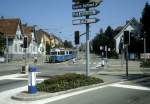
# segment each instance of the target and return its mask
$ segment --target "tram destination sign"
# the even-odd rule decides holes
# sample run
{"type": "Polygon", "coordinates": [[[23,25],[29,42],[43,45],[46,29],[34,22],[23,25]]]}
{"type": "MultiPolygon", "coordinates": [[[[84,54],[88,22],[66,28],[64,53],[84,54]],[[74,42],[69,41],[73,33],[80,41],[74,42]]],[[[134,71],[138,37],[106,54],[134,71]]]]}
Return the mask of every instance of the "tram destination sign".
{"type": "Polygon", "coordinates": [[[99,19],[95,18],[91,18],[87,19],[80,19],[72,20],[72,24],[75,25],[86,24],[89,23],[87,24],[95,23],[99,21],[99,19]]]}
{"type": "Polygon", "coordinates": [[[80,11],[74,12],[72,13],[72,17],[80,17],[94,15],[96,15],[101,12],[97,10],[90,10],[88,11],[80,11]]]}
{"type": "Polygon", "coordinates": [[[80,9],[89,8],[96,7],[101,3],[93,2],[88,2],[90,3],[82,4],[74,4],[72,5],[72,9],[80,9]]]}

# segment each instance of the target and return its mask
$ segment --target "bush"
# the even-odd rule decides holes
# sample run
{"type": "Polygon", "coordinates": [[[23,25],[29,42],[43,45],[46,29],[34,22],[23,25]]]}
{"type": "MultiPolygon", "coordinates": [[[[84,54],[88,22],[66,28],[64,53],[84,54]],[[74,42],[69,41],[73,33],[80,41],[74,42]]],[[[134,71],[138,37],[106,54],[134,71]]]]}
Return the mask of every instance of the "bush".
{"type": "Polygon", "coordinates": [[[142,67],[149,68],[150,66],[150,61],[147,60],[146,63],[144,60],[141,64],[140,67],[142,67]]]}
{"type": "Polygon", "coordinates": [[[72,73],[69,74],[59,75],[54,76],[49,79],[43,81],[42,83],[38,84],[37,83],[37,88],[39,91],[52,92],[50,93],[62,91],[75,88],[83,86],[91,85],[94,84],[103,83],[103,80],[96,78],[90,77],[83,75],[72,73]]]}

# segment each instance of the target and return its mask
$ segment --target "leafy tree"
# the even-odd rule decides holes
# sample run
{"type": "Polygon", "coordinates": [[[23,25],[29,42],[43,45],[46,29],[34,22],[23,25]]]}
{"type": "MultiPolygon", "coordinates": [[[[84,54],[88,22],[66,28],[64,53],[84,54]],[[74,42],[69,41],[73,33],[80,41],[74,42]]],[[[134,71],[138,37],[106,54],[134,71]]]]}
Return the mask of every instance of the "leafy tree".
{"type": "Polygon", "coordinates": [[[70,41],[65,40],[64,43],[64,47],[67,48],[73,48],[72,42],[70,41]]]}
{"type": "Polygon", "coordinates": [[[141,19],[142,29],[142,37],[145,37],[146,39],[147,52],[150,52],[150,19],[149,21],[150,17],[150,4],[149,6],[148,1],[145,5],[144,9],[143,10],[141,19]]]}
{"type": "Polygon", "coordinates": [[[46,54],[50,54],[50,51],[52,47],[51,48],[51,44],[50,46],[47,42],[46,45],[46,54]]]}
{"type": "Polygon", "coordinates": [[[5,43],[5,38],[4,34],[0,32],[0,56],[4,55],[4,52],[6,45],[5,46],[6,41],[5,43]]]}
{"type": "Polygon", "coordinates": [[[112,26],[108,26],[105,32],[105,36],[109,37],[108,38],[108,40],[106,41],[108,41],[106,45],[110,48],[113,49],[115,48],[115,44],[114,35],[114,30],[110,27],[112,26]]]}
{"type": "Polygon", "coordinates": [[[106,46],[111,49],[111,52],[108,52],[108,57],[113,57],[111,56],[116,55],[114,49],[115,45],[114,34],[113,28],[112,30],[111,26],[108,26],[106,30],[105,31],[104,33],[102,29],[100,29],[100,33],[97,34],[92,41],[92,51],[97,54],[101,54],[102,52],[106,53],[104,52],[105,50],[104,48],[106,46]],[[100,46],[102,46],[103,47],[103,50],[100,50],[100,46]]]}

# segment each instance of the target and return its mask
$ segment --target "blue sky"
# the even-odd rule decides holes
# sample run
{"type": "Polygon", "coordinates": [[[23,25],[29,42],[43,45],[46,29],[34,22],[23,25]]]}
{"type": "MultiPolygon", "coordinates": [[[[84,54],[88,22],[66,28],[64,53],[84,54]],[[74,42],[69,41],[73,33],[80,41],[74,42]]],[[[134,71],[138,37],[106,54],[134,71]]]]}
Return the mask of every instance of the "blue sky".
{"type": "MultiPolygon", "coordinates": [[[[85,25],[81,25],[75,26],[72,25],[72,20],[76,18],[72,18],[72,11],[73,13],[72,6],[72,0],[0,0],[0,16],[4,16],[6,18],[10,18],[14,17],[15,18],[17,17],[21,19],[23,23],[27,23],[29,25],[38,25],[38,27],[44,29],[49,29],[46,31],[52,32],[56,34],[64,40],[66,40],[65,39],[74,41],[74,31],[76,30],[80,30],[81,32],[85,32],[85,25]]],[[[140,16],[141,18],[141,13],[144,7],[146,2],[150,2],[150,0],[103,0],[102,4],[95,9],[100,10],[101,13],[96,16],[91,16],[94,17],[101,19],[98,23],[90,25],[90,38],[92,39],[96,34],[99,30],[101,28],[105,29],[108,25],[112,26],[114,28],[118,27],[116,26],[124,25],[126,21],[134,17],[139,20],[140,16]]],[[[85,41],[85,36],[83,36],[81,41],[85,41]]]]}

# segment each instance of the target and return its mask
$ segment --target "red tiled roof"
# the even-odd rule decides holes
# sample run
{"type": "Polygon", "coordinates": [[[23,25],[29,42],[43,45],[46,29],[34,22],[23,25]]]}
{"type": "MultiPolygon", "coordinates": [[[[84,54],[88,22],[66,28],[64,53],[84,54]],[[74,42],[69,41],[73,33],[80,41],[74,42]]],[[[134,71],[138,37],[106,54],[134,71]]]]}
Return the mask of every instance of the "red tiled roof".
{"type": "Polygon", "coordinates": [[[6,36],[13,37],[17,34],[16,33],[18,25],[22,24],[21,23],[21,20],[18,18],[14,18],[12,19],[0,19],[0,32],[4,33],[6,36]]]}

